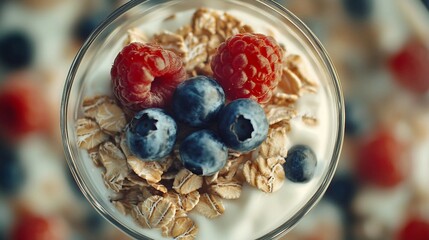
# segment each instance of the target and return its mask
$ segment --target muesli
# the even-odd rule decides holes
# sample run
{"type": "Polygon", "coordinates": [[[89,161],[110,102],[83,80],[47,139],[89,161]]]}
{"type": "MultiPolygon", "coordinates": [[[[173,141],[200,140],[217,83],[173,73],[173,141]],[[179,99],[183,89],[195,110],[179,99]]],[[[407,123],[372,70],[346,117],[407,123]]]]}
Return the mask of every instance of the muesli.
{"type": "MultiPolygon", "coordinates": [[[[307,77],[305,67],[299,55],[289,53],[279,45],[279,50],[264,46],[260,51],[267,55],[270,63],[258,62],[239,54],[232,60],[232,65],[247,66],[249,61],[256,67],[263,68],[272,63],[273,68],[269,90],[253,95],[245,91],[237,92],[236,83],[227,88],[229,78],[220,80],[229,70],[224,68],[220,69],[215,63],[229,58],[223,50],[226,44],[235,44],[239,52],[241,42],[252,36],[256,36],[271,44],[276,44],[273,38],[255,33],[249,26],[227,13],[203,8],[195,11],[189,25],[182,26],[175,32],[161,31],[150,38],[138,29],[130,29],[124,47],[137,43],[141,46],[157,46],[150,54],[161,54],[164,62],[148,59],[143,60],[164,72],[177,68],[171,75],[183,82],[192,77],[198,80],[204,77],[217,80],[225,92],[226,98],[228,105],[236,100],[229,96],[236,94],[239,101],[247,96],[262,109],[267,128],[260,142],[248,148],[240,145],[236,147],[227,137],[221,138],[211,135],[213,124],[190,122],[190,127],[185,124],[189,116],[183,116],[185,120],[165,126],[169,133],[174,132],[177,137],[171,144],[171,150],[165,155],[162,149],[156,154],[138,152],[135,142],[144,144],[140,140],[129,136],[132,129],[144,132],[157,130],[157,121],[165,117],[163,112],[144,112],[137,117],[132,115],[149,107],[162,108],[168,113],[178,118],[174,108],[158,99],[138,100],[138,96],[128,96],[124,94],[128,87],[122,83],[114,83],[115,98],[107,96],[90,96],[84,99],[82,106],[83,114],[77,122],[78,147],[87,150],[95,166],[103,169],[103,177],[106,187],[112,191],[111,202],[124,214],[131,215],[143,228],[160,228],[163,236],[178,239],[195,239],[198,233],[198,227],[187,213],[197,212],[208,218],[216,218],[228,210],[223,203],[223,199],[232,200],[240,198],[243,190],[243,185],[247,184],[267,193],[273,193],[281,188],[288,174],[284,165],[292,145],[288,137],[291,128],[290,119],[299,118],[309,126],[316,126],[318,122],[317,118],[298,112],[294,104],[302,95],[317,93],[317,83],[307,77]],[[182,147],[184,142],[191,142],[190,136],[200,132],[200,128],[211,129],[198,135],[199,139],[208,139],[220,145],[220,151],[226,151],[224,162],[214,173],[205,163],[189,162],[195,149],[186,146],[182,147]],[[230,40],[239,35],[242,39],[230,40]],[[274,59],[280,55],[282,59],[274,59]],[[156,155],[158,159],[151,159],[156,155]],[[168,63],[172,66],[163,66],[168,63]]],[[[257,132],[256,125],[249,125],[250,119],[236,119],[237,135],[238,140],[254,137],[246,135],[246,131],[257,132]]],[[[140,74],[153,75],[153,72],[133,68],[132,60],[124,59],[121,63],[129,61],[130,69],[115,70],[116,81],[121,81],[120,77],[125,71],[130,78],[140,74]]],[[[243,89],[255,89],[259,86],[244,86],[252,71],[262,76],[263,69],[249,69],[248,76],[234,75],[234,81],[242,81],[243,89]]],[[[226,111],[223,103],[216,112],[226,111]]],[[[136,91],[142,91],[142,86],[138,86],[136,91]]],[[[290,178],[294,181],[300,181],[299,178],[290,178]]],[[[143,76],[149,79],[154,76],[143,76]]],[[[213,84],[206,79],[207,84],[213,84]]]]}

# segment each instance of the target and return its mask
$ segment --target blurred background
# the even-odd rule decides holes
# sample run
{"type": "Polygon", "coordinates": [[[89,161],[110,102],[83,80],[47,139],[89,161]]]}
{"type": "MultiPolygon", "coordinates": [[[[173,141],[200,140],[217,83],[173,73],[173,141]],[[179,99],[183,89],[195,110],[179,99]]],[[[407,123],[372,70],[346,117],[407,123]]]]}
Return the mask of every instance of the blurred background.
{"type": "MultiPolygon", "coordinates": [[[[304,21],[313,31],[324,45],[334,62],[342,82],[346,105],[346,133],[343,151],[337,173],[323,199],[284,239],[299,240],[338,240],[342,239],[373,240],[429,240],[429,0],[277,0],[304,21]]],[[[0,239],[43,240],[129,239],[95,212],[80,192],[69,171],[63,154],[59,126],[59,110],[63,85],[70,65],[77,51],[94,28],[111,12],[125,1],[100,0],[0,0],[0,239]]]]}

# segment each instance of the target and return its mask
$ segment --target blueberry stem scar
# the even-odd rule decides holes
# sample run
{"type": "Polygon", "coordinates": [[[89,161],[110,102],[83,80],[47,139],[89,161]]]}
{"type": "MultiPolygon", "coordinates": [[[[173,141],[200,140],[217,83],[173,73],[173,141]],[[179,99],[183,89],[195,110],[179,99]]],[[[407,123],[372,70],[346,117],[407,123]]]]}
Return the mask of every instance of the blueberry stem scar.
{"type": "Polygon", "coordinates": [[[144,114],[140,119],[138,122],[137,127],[138,125],[138,132],[142,134],[141,135],[145,136],[149,134],[149,132],[156,130],[157,130],[156,124],[157,122],[158,121],[154,119],[149,117],[148,114],[144,114]]]}
{"type": "Polygon", "coordinates": [[[238,140],[243,141],[247,140],[245,139],[250,139],[254,130],[253,125],[252,125],[250,120],[245,118],[241,115],[239,116],[238,116],[232,126],[232,132],[237,136],[238,140]]]}

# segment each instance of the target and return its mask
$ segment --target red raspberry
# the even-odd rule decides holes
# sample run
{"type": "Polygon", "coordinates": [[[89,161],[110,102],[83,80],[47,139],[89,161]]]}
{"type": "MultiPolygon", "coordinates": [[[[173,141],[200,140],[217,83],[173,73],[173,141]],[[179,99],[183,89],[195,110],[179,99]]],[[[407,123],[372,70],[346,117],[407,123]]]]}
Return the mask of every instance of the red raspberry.
{"type": "Polygon", "coordinates": [[[405,223],[401,228],[398,234],[397,240],[428,240],[429,238],[429,220],[425,219],[422,218],[417,216],[418,217],[413,217],[407,220],[405,223]]]}
{"type": "Polygon", "coordinates": [[[18,73],[17,75],[12,75],[0,87],[0,134],[9,139],[17,140],[22,138],[31,133],[46,131],[51,121],[49,111],[46,107],[47,105],[47,101],[37,84],[34,82],[25,74],[18,73]]]}
{"type": "Polygon", "coordinates": [[[53,217],[45,218],[47,217],[38,216],[31,213],[27,213],[26,215],[18,217],[18,221],[15,225],[12,230],[10,239],[15,240],[56,240],[67,239],[69,234],[67,227],[59,218],[53,217]]]}
{"type": "Polygon", "coordinates": [[[358,150],[357,156],[357,160],[355,168],[357,174],[361,181],[385,188],[394,187],[404,181],[409,173],[409,162],[407,162],[407,148],[406,144],[394,136],[391,132],[384,130],[380,130],[369,138],[365,140],[358,150]]]}
{"type": "Polygon", "coordinates": [[[185,80],[186,76],[186,72],[182,62],[181,58],[171,51],[166,50],[155,44],[144,44],[135,42],[125,46],[117,56],[111,70],[111,74],[113,85],[113,92],[122,105],[126,108],[132,111],[138,111],[146,108],[157,107],[167,107],[171,101],[172,96],[178,84],[185,80]]]}
{"type": "Polygon", "coordinates": [[[264,104],[269,101],[272,95],[272,91],[277,85],[280,79],[282,66],[283,51],[273,38],[260,34],[243,33],[231,37],[220,45],[211,63],[211,67],[215,78],[223,88],[229,100],[234,100],[240,98],[250,98],[264,104]]]}
{"type": "Polygon", "coordinates": [[[395,80],[402,86],[418,94],[423,94],[429,91],[429,68],[426,66],[429,61],[429,49],[422,43],[416,40],[411,40],[405,44],[403,48],[389,59],[389,65],[391,70],[395,76],[395,80]]]}

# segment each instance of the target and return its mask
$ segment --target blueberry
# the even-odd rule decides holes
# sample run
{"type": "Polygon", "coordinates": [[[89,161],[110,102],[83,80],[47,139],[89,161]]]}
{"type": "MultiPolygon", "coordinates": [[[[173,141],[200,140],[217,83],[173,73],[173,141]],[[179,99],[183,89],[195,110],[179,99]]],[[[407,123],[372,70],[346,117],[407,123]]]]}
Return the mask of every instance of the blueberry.
{"type": "Polygon", "coordinates": [[[214,79],[203,76],[197,76],[187,80],[178,85],[173,97],[173,112],[178,120],[185,123],[190,126],[195,127],[199,127],[206,126],[215,119],[218,113],[225,103],[225,94],[222,88],[214,79]]]}
{"type": "Polygon", "coordinates": [[[326,198],[331,200],[340,206],[344,208],[348,208],[355,195],[357,191],[357,183],[355,179],[349,174],[338,174],[340,175],[335,175],[330,184],[325,194],[326,198]]]}
{"type": "Polygon", "coordinates": [[[424,5],[427,9],[428,11],[429,9],[429,0],[422,0],[422,1],[424,5]]]}
{"type": "Polygon", "coordinates": [[[315,154],[313,150],[309,147],[305,145],[295,145],[289,150],[286,158],[285,159],[284,168],[286,177],[293,182],[300,182],[302,183],[307,182],[313,177],[316,167],[317,163],[317,159],[315,154]]]}
{"type": "Polygon", "coordinates": [[[369,127],[370,123],[368,110],[366,108],[360,101],[348,99],[345,103],[345,134],[350,137],[359,136],[363,134],[369,127]]]}
{"type": "Polygon", "coordinates": [[[237,151],[243,152],[247,152],[252,150],[259,146],[266,138],[268,133],[268,123],[264,111],[258,103],[250,99],[237,99],[227,105],[219,114],[219,134],[221,138],[228,147],[237,151]]]}
{"type": "Polygon", "coordinates": [[[343,6],[346,11],[350,16],[351,17],[357,20],[362,20],[367,18],[371,15],[373,7],[373,0],[343,0],[343,6]]]}
{"type": "Polygon", "coordinates": [[[99,232],[104,228],[106,221],[102,216],[91,207],[89,206],[90,207],[89,211],[88,211],[84,221],[87,228],[91,230],[91,232],[99,232]]]}
{"type": "Polygon", "coordinates": [[[24,183],[26,177],[24,168],[19,160],[17,153],[12,147],[0,141],[0,192],[7,194],[13,194],[18,192],[24,183]]]}
{"type": "Polygon", "coordinates": [[[75,27],[74,32],[78,40],[85,41],[98,26],[100,24],[101,24],[108,14],[104,11],[100,11],[100,12],[93,13],[83,16],[77,23],[75,27]]]}
{"type": "Polygon", "coordinates": [[[227,147],[223,144],[218,136],[213,132],[209,130],[201,130],[191,134],[181,143],[179,151],[181,160],[185,168],[198,175],[202,175],[204,176],[211,175],[222,169],[226,162],[228,155],[228,151],[227,147]]]}
{"type": "Polygon", "coordinates": [[[34,56],[34,48],[33,43],[27,35],[22,32],[16,31],[14,32],[10,32],[0,37],[0,64],[12,70],[22,68],[28,67],[32,63],[34,56]]]}
{"type": "Polygon", "coordinates": [[[162,109],[154,108],[150,108],[141,111],[137,113],[128,125],[126,129],[126,138],[131,152],[144,161],[151,161],[160,159],[168,155],[172,150],[175,143],[177,131],[177,126],[173,118],[165,113],[162,109]]]}

